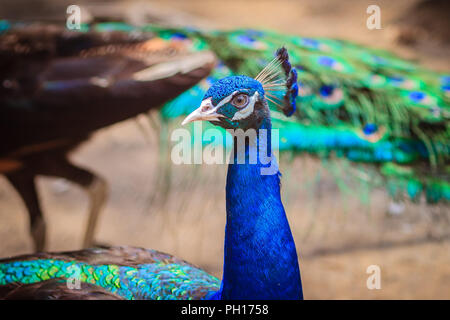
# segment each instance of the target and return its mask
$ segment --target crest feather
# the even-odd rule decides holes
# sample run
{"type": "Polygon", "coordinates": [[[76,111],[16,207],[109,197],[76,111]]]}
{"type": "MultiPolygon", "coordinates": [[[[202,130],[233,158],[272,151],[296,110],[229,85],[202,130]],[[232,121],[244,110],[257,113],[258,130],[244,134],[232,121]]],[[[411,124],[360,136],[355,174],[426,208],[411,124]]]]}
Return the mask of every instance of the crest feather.
{"type": "Polygon", "coordinates": [[[267,64],[255,78],[255,79],[261,83],[266,93],[266,99],[278,106],[286,116],[290,116],[295,112],[296,106],[296,98],[298,94],[297,75],[296,69],[292,67],[289,61],[289,56],[286,48],[283,47],[277,50],[275,58],[267,64]],[[278,91],[285,91],[285,94],[282,100],[276,93],[278,91]]]}

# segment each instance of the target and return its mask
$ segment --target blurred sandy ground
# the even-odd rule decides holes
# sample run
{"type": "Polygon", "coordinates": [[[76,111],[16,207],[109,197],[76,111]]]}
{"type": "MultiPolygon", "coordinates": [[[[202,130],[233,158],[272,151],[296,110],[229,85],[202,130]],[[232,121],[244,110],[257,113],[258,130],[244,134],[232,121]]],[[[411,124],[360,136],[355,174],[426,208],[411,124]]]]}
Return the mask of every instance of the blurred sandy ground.
{"type": "MultiPolygon", "coordinates": [[[[292,166],[281,160],[281,169],[283,173],[283,198],[300,255],[300,260],[305,296],[309,299],[431,299],[450,299],[450,253],[448,208],[428,208],[423,205],[407,204],[404,215],[392,216],[387,214],[389,199],[383,190],[370,191],[370,203],[360,200],[363,186],[356,182],[350,183],[348,192],[338,188],[332,175],[313,158],[305,157],[296,159],[292,166]],[[366,268],[371,264],[380,265],[382,274],[382,290],[367,290],[366,285],[366,268]]],[[[97,239],[101,243],[139,246],[161,250],[181,257],[202,267],[220,278],[223,259],[223,243],[225,218],[224,191],[226,166],[185,166],[172,168],[173,179],[167,204],[163,205],[158,201],[149,205],[150,194],[162,186],[155,183],[158,148],[156,134],[148,128],[148,135],[144,136],[134,121],[130,120],[101,130],[88,142],[72,154],[72,161],[93,169],[105,177],[110,183],[110,196],[100,221],[97,239]]],[[[372,1],[347,1],[327,0],[305,1],[187,1],[159,1],[135,2],[128,1],[76,2],[95,15],[115,16],[126,15],[135,19],[158,19],[209,28],[256,27],[270,28],[295,34],[349,39],[371,46],[391,49],[404,57],[412,58],[433,69],[449,71],[448,51],[436,44],[412,49],[399,46],[393,41],[396,30],[388,25],[415,1],[375,1],[381,8],[383,29],[371,31],[366,28],[366,8],[372,1]]],[[[87,196],[75,186],[53,178],[40,178],[38,183],[48,227],[49,250],[70,250],[79,248],[87,215],[87,196]]],[[[27,215],[22,202],[4,178],[0,178],[0,257],[30,252],[31,245],[27,230],[27,215]]],[[[41,19],[62,21],[68,1],[8,1],[0,4],[0,16],[8,18],[41,19]]],[[[140,117],[140,122],[146,127],[146,119],[140,117]]],[[[345,164],[338,163],[345,173],[345,164]]]]}

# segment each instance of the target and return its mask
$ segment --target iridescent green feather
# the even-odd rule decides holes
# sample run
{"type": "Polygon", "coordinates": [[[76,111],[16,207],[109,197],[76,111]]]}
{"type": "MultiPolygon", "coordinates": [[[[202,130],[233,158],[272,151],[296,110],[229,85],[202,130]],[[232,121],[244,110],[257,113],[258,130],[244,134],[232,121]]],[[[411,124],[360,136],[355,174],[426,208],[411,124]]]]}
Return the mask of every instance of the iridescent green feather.
{"type": "Polygon", "coordinates": [[[218,290],[220,286],[220,281],[202,270],[188,264],[170,263],[163,261],[138,265],[134,267],[114,265],[97,265],[76,261],[67,261],[55,259],[37,259],[39,260],[16,261],[0,264],[0,286],[16,283],[23,284],[31,284],[51,279],[66,279],[69,285],[76,290],[76,281],[79,281],[99,286],[126,299],[174,300],[199,299],[218,290]]]}
{"type": "MultiPolygon", "coordinates": [[[[446,75],[427,70],[411,62],[403,60],[384,50],[372,49],[346,41],[320,38],[316,39],[282,34],[267,30],[243,30],[206,32],[189,29],[167,29],[148,26],[146,28],[166,37],[182,34],[189,39],[196,39],[212,50],[233,73],[254,76],[271,60],[277,48],[284,46],[289,50],[291,63],[297,68],[299,83],[298,110],[295,116],[295,125],[285,120],[274,120],[274,128],[281,128],[281,150],[290,150],[313,153],[321,156],[333,154],[358,162],[386,164],[394,164],[398,166],[419,167],[405,183],[400,183],[402,191],[416,199],[422,189],[430,201],[449,199],[445,191],[426,191],[431,190],[445,190],[449,180],[448,172],[443,169],[450,158],[450,132],[449,123],[450,113],[449,92],[450,78],[446,75]],[[367,132],[368,125],[376,128],[375,132],[367,132]],[[428,196],[429,192],[442,194],[442,196],[428,196]],[[419,184],[424,187],[412,187],[419,184]]],[[[180,105],[172,115],[182,115],[184,103],[196,102],[203,89],[200,84],[190,91],[195,94],[195,101],[186,93],[162,109],[166,117],[170,117],[168,110],[173,110],[175,105],[180,105]]],[[[382,174],[390,181],[399,180],[381,169],[382,174]]],[[[212,75],[210,81],[221,77],[212,75]]]]}

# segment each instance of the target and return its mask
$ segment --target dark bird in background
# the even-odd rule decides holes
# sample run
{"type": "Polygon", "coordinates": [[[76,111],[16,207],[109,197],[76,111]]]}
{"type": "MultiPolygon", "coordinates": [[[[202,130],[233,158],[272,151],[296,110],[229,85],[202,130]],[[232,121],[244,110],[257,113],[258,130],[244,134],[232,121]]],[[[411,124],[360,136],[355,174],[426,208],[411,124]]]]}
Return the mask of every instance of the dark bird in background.
{"type": "Polygon", "coordinates": [[[192,51],[189,43],[180,39],[162,39],[151,33],[125,32],[119,30],[76,32],[60,27],[36,24],[10,26],[6,21],[0,21],[0,118],[0,173],[4,174],[22,198],[29,212],[31,234],[37,251],[44,250],[46,231],[45,222],[39,202],[35,181],[37,175],[62,177],[79,185],[90,195],[90,212],[83,246],[91,246],[97,220],[107,194],[107,185],[104,179],[88,169],[75,165],[68,160],[67,154],[90,136],[93,131],[129,118],[158,107],[185,91],[208,75],[214,66],[215,58],[209,51],[192,51]]]}

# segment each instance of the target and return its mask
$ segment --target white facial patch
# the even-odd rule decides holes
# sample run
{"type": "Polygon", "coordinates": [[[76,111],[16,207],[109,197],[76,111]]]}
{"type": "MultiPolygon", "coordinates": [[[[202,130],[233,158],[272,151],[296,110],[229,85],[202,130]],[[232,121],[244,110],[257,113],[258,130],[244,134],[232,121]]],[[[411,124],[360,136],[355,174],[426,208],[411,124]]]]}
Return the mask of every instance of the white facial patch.
{"type": "Polygon", "coordinates": [[[213,108],[212,99],[211,97],[202,101],[202,102],[199,109],[200,109],[202,113],[206,120],[211,120],[209,121],[215,120],[219,120],[219,117],[223,117],[223,115],[217,113],[218,108],[219,110],[220,104],[213,108]],[[206,111],[202,111],[205,109],[206,107],[206,111]]]}
{"type": "Polygon", "coordinates": [[[247,107],[244,108],[235,113],[232,119],[231,120],[233,121],[242,119],[246,118],[251,114],[252,114],[254,110],[254,106],[257,99],[259,95],[257,91],[256,91],[254,95],[251,97],[247,107]]]}
{"type": "Polygon", "coordinates": [[[223,100],[218,103],[217,108],[220,107],[225,104],[229,102],[238,91],[235,91],[229,95],[223,99],[223,100]]]}

